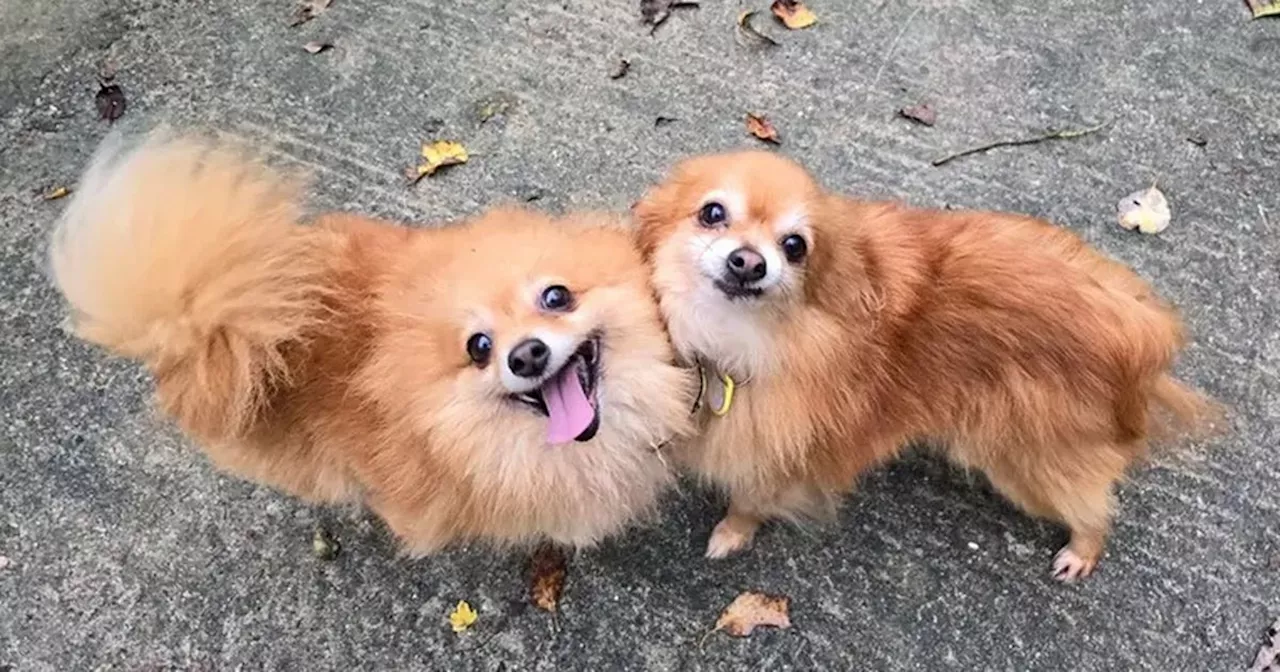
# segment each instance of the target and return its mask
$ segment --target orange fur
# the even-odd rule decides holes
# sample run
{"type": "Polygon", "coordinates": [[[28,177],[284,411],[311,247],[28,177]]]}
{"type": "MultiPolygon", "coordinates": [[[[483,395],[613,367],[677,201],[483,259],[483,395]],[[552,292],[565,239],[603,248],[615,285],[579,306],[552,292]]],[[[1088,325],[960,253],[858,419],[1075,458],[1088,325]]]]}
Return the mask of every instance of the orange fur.
{"type": "Polygon", "coordinates": [[[827,511],[866,469],[893,457],[911,440],[939,443],[954,461],[986,472],[996,488],[1029,512],[1069,526],[1072,540],[1054,565],[1060,579],[1088,574],[1100,554],[1109,524],[1112,486],[1145,450],[1157,409],[1192,429],[1203,426],[1212,404],[1171,377],[1170,368],[1183,343],[1183,329],[1175,313],[1134,272],[1096,252],[1070,233],[1029,217],[991,212],[935,211],[853,200],[823,191],[802,168],[774,154],[750,152],[695,158],[681,164],[634,208],[668,330],[681,356],[743,381],[726,416],[705,418],[703,433],[684,457],[693,470],[730,491],[730,512],[713,533],[707,555],[717,558],[747,545],[761,520],[827,511]],[[771,268],[759,296],[731,298],[713,285],[728,258],[725,251],[744,245],[761,252],[771,268]],[[696,214],[709,201],[722,202],[728,213],[727,226],[703,227],[696,214]],[[783,238],[794,233],[806,239],[808,256],[791,264],[779,250],[783,238]]]}
{"type": "Polygon", "coordinates": [[[204,139],[154,137],[134,149],[114,141],[98,153],[54,237],[50,258],[57,284],[71,305],[77,334],[113,352],[142,361],[154,372],[159,407],[196,440],[221,468],[314,501],[362,501],[380,515],[413,553],[427,553],[455,540],[482,539],[502,544],[546,541],[588,546],[649,511],[672,477],[654,445],[689,432],[693,388],[687,372],[675,365],[633,236],[610,217],[583,215],[557,220],[522,210],[498,210],[452,228],[409,229],[353,215],[331,214],[302,225],[297,186],[237,150],[204,139]],[[535,330],[572,349],[594,334],[600,337],[599,430],[592,440],[547,446],[547,419],[511,398],[499,372],[506,351],[535,330]],[[563,284],[577,297],[573,311],[552,314],[537,307],[536,297],[547,284],[563,284]],[[492,336],[494,359],[482,367],[473,363],[465,346],[471,334],[483,331],[492,336]]]}

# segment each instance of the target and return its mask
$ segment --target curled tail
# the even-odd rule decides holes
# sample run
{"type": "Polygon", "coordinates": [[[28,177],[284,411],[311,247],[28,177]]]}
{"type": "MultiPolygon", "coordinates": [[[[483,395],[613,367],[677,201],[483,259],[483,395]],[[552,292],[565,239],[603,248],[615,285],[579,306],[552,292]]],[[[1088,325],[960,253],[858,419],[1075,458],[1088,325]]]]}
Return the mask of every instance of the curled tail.
{"type": "Polygon", "coordinates": [[[329,258],[323,233],[297,223],[301,213],[297,185],[229,146],[201,138],[173,138],[155,134],[130,147],[114,135],[99,149],[53,235],[49,257],[56,285],[71,306],[75,334],[114,353],[144,362],[155,375],[160,406],[186,430],[205,440],[227,438],[243,431],[265,401],[269,388],[290,376],[290,352],[323,320],[329,258]]]}

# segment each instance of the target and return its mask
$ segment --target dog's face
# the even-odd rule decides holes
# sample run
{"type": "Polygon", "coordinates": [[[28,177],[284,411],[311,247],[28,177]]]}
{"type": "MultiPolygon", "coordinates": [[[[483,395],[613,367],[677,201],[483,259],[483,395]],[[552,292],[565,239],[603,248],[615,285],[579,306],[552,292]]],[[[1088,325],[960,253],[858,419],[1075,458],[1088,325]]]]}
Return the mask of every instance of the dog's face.
{"type": "Polygon", "coordinates": [[[651,190],[633,209],[641,228],[642,245],[654,269],[653,277],[675,346],[685,358],[700,357],[716,361],[722,368],[748,376],[769,366],[771,325],[803,301],[806,277],[813,254],[819,244],[810,220],[821,192],[799,165],[767,152],[746,152],[692,158],[678,165],[666,180],[651,190]]]}
{"type": "Polygon", "coordinates": [[[528,211],[494,211],[469,224],[419,237],[401,256],[404,262],[390,271],[379,314],[385,317],[362,386],[415,434],[425,436],[434,455],[454,470],[473,476],[475,485],[507,498],[560,498],[556,506],[575,506],[573,497],[582,497],[580,517],[615,515],[626,499],[651,497],[666,475],[652,446],[687,431],[693,391],[688,374],[676,366],[633,236],[607,219],[587,216],[556,221],[528,211]]]}

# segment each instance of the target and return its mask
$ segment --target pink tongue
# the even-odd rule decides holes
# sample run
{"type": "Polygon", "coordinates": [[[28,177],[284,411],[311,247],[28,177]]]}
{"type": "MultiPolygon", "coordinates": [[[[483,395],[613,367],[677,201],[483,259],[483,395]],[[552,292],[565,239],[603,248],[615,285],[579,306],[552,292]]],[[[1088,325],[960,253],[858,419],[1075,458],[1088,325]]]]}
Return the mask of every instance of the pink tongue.
{"type": "Polygon", "coordinates": [[[548,431],[548,442],[552,444],[568,443],[585,431],[594,419],[595,412],[581,384],[578,373],[581,362],[575,361],[566,366],[553,378],[545,383],[542,388],[542,394],[549,414],[548,431]]]}

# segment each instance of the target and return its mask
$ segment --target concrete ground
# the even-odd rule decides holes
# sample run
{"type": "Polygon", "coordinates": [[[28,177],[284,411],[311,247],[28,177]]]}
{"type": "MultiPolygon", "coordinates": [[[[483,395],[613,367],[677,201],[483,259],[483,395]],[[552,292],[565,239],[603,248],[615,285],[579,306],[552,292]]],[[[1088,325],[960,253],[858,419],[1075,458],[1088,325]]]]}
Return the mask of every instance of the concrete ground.
{"type": "Polygon", "coordinates": [[[725,669],[1240,670],[1248,667],[1280,612],[1280,307],[1280,20],[1250,21],[1241,1],[811,0],[821,23],[789,34],[764,14],[756,20],[783,43],[772,51],[747,48],[734,36],[737,13],[767,0],[703,0],[701,8],[678,10],[652,37],[638,21],[638,1],[338,0],[317,20],[289,28],[290,0],[6,0],[0,4],[0,543],[0,670],[159,669],[725,669]],[[782,132],[782,151],[802,159],[830,184],[852,193],[903,198],[919,204],[1008,209],[1051,218],[1138,269],[1184,309],[1195,338],[1181,371],[1233,408],[1231,434],[1214,444],[1157,456],[1122,488],[1115,534],[1099,573],[1082,585],[1057,586],[1047,573],[1063,532],[1021,516],[976,479],[918,455],[870,475],[834,525],[806,531],[771,527],[749,555],[710,565],[700,552],[721,505],[691,484],[670,499],[661,522],[574,557],[559,617],[524,607],[523,558],[464,547],[419,562],[401,559],[380,524],[357,511],[321,511],[219,474],[149,411],[146,375],[67,338],[59,329],[60,307],[41,270],[44,239],[63,204],[41,200],[40,191],[70,184],[107,128],[94,111],[95,73],[110,60],[129,101],[120,124],[133,131],[164,122],[231,129],[316,175],[316,203],[424,223],[474,213],[493,203],[534,196],[547,209],[624,208],[681,154],[752,145],[741,120],[747,110],[767,114],[782,132]],[[790,596],[794,628],[737,639],[703,636],[723,606],[745,588],[790,596]],[[1170,196],[1176,219],[1159,238],[1128,234],[1113,223],[1116,201],[1155,182],[1170,196]],[[473,150],[473,161],[406,189],[400,171],[414,162],[420,140],[460,139],[473,150]],[[1108,129],[1084,138],[993,151],[936,168],[929,161],[975,143],[1109,121],[1108,129]],[[317,522],[329,527],[344,549],[333,562],[311,556],[311,532],[317,522]],[[444,616],[462,598],[479,608],[478,625],[459,637],[444,616]],[[896,117],[897,108],[921,101],[938,110],[937,126],[929,128],[896,117]],[[482,125],[478,112],[495,99],[511,105],[482,125]],[[314,56],[300,46],[321,38],[337,48],[314,56]],[[625,78],[607,77],[620,57],[633,62],[625,78]]]}

